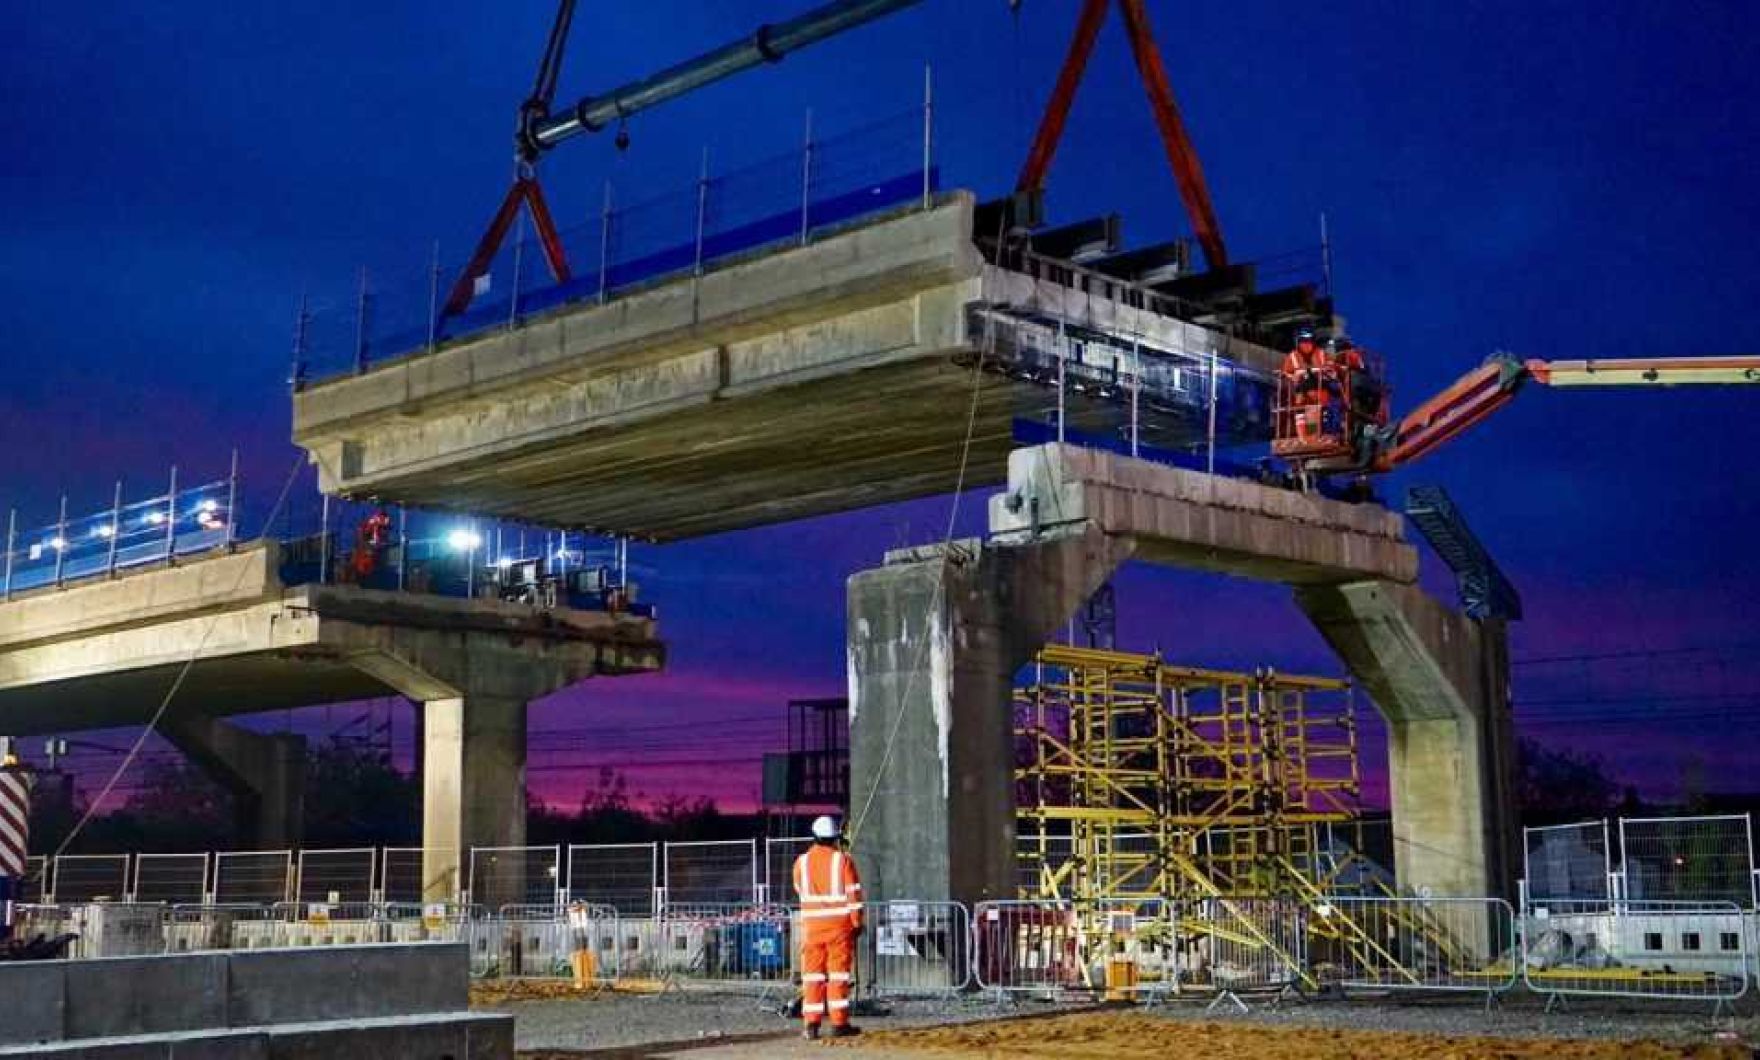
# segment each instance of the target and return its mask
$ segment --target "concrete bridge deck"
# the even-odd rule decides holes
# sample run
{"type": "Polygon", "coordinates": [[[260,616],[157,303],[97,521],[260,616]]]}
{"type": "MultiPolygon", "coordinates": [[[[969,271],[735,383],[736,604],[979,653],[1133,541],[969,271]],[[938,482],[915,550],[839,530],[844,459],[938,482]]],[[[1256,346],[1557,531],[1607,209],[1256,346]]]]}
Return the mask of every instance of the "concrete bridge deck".
{"type": "MultiPolygon", "coordinates": [[[[1207,425],[1181,407],[1198,370],[1269,372],[1278,360],[1271,351],[1144,308],[1122,282],[1100,293],[988,263],[973,238],[973,198],[957,191],[932,208],[896,214],[804,246],[763,254],[704,274],[662,283],[603,304],[575,304],[506,332],[471,339],[310,387],[294,397],[294,439],[317,463],[325,491],[663,540],[695,536],[946,492],[956,484],[969,419],[974,422],[967,485],[1001,482],[1017,417],[1042,420],[1056,397],[995,338],[995,313],[1055,320],[1123,342],[1122,351],[1157,359],[1169,400],[1143,400],[1139,418],[1145,444],[1181,446],[1203,441],[1207,425]],[[984,353],[997,360],[978,374],[969,367],[984,353]]],[[[1117,431],[1128,401],[1121,386],[1071,388],[1070,427],[1117,431]]],[[[1071,347],[1084,368],[1117,380],[1131,369],[1118,349],[1091,342],[1071,347]]]]}
{"type": "Polygon", "coordinates": [[[438,894],[456,886],[459,853],[474,846],[518,846],[524,840],[528,702],[592,677],[651,672],[663,667],[664,651],[652,618],[336,585],[286,585],[281,578],[281,546],[265,541],[115,578],[29,592],[0,605],[0,732],[17,735],[146,724],[171,695],[158,730],[235,793],[244,821],[266,848],[297,842],[303,789],[303,738],[260,733],[219,720],[228,716],[392,695],[419,702],[423,715],[424,847],[428,848],[426,878],[438,894]]]}

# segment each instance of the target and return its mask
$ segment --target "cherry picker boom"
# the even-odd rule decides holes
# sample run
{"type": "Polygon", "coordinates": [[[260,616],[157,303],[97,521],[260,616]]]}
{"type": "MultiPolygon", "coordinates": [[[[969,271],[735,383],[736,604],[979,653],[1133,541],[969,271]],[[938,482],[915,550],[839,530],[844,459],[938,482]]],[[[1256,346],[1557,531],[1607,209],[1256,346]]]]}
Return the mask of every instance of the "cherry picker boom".
{"type": "Polygon", "coordinates": [[[1570,360],[1523,360],[1499,353],[1396,421],[1390,422],[1386,406],[1386,387],[1359,356],[1352,362],[1328,356],[1325,364],[1296,373],[1287,370],[1279,380],[1273,453],[1303,474],[1385,473],[1408,464],[1467,431],[1509,403],[1528,382],[1554,387],[1628,387],[1698,385],[1760,385],[1760,356],[1570,360]]]}

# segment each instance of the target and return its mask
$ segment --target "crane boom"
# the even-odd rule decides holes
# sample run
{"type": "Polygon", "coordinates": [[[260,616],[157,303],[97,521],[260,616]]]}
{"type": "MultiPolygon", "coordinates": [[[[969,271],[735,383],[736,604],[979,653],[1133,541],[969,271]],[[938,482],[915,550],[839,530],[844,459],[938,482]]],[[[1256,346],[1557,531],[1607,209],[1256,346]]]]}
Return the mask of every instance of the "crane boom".
{"type": "Polygon", "coordinates": [[[754,33],[658,72],[594,96],[588,96],[555,115],[546,115],[521,128],[521,150],[533,157],[574,136],[603,129],[614,122],[753,67],[779,61],[788,54],[920,3],[922,0],[835,0],[784,22],[760,26],[754,33]]]}

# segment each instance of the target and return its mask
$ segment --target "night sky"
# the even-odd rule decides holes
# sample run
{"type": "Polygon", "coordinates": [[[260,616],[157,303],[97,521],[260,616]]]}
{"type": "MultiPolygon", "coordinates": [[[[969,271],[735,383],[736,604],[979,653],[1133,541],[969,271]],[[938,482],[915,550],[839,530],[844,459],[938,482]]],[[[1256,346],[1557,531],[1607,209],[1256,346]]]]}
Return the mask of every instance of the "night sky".
{"type": "MultiPolygon", "coordinates": [[[[64,490],[75,512],[105,507],[115,478],[157,483],[174,461],[192,476],[219,477],[237,445],[253,497],[265,506],[293,464],[286,383],[299,294],[345,303],[358,268],[418,273],[436,239],[450,261],[472,242],[509,178],[509,131],[553,13],[549,3],[59,4],[7,0],[0,60],[0,359],[0,501],[29,525],[49,524],[64,490]]],[[[1760,8],[1753,4],[1495,0],[1468,5],[1156,3],[1157,31],[1233,253],[1245,259],[1314,245],[1323,210],[1335,241],[1336,291],[1355,338],[1386,355],[1401,406],[1428,395],[1496,349],[1553,358],[1759,352],[1760,171],[1760,8]]],[[[1755,394],[1751,391],[1575,393],[1534,389],[1491,422],[1386,485],[1445,484],[1523,593],[1529,617],[1515,629],[1517,713],[1530,736],[1603,754],[1617,775],[1661,799],[1679,795],[1683,769],[1705,771],[1714,790],[1749,790],[1760,703],[1755,394]]],[[[617,764],[648,794],[703,791],[739,805],[756,794],[756,756],[779,742],[785,698],[843,691],[843,580],[896,545],[939,538],[952,497],[636,552],[646,598],[659,604],[673,664],[664,676],[595,682],[545,701],[533,716],[532,784],[548,800],[574,803],[583,766],[617,764]]],[[[917,10],[638,118],[622,156],[606,136],[566,144],[543,167],[553,207],[567,226],[595,216],[605,179],[639,192],[687,189],[703,159],[730,167],[794,150],[807,108],[827,135],[917,106],[925,63],[936,71],[938,163],[946,186],[1007,190],[1071,29],[1074,0],[1027,0],[1017,23],[1002,0],[928,0],[917,10]]],[[[1184,234],[1186,226],[1116,19],[1104,35],[1050,181],[1054,217],[1118,210],[1137,243],[1184,234]]],[[[1281,588],[1133,567],[1118,580],[1121,642],[1194,663],[1337,671],[1281,588]]],[[[610,86],[805,8],[805,0],[584,2],[562,79],[566,99],[610,86]]],[[[979,530],[982,494],[970,495],[956,522],[979,530]]],[[[1452,592],[1431,556],[1427,583],[1452,592]]]]}

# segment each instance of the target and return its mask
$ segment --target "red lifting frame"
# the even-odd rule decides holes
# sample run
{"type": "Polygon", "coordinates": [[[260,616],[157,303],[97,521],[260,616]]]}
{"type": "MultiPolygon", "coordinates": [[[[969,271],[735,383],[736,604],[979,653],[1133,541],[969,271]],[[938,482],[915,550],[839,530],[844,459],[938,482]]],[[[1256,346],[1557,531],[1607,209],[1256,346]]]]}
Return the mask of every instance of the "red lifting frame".
{"type": "Polygon", "coordinates": [[[475,295],[475,281],[487,272],[522,204],[528,208],[550,271],[559,284],[572,278],[563,246],[540,186],[533,176],[523,175],[516,178],[468,262],[451,289],[441,311],[442,319],[460,314],[469,306],[475,295]]]}
{"type": "MultiPolygon", "coordinates": [[[[1184,126],[1161,55],[1153,37],[1144,0],[1117,0],[1123,15],[1127,35],[1182,200],[1211,270],[1228,264],[1227,253],[1199,160],[1184,126]]],[[[1071,44],[1016,185],[1019,193],[1040,191],[1068,118],[1069,112],[1112,0],[1085,0],[1071,44]]]]}

